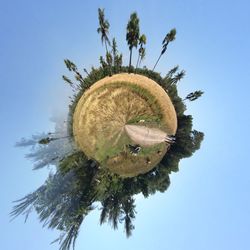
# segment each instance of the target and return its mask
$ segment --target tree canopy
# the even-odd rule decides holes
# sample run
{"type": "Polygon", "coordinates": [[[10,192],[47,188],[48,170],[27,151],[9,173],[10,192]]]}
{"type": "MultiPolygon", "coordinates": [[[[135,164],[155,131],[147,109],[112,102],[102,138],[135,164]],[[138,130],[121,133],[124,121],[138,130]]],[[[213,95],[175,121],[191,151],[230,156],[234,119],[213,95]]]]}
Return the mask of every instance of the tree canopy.
{"type": "Polygon", "coordinates": [[[135,12],[130,15],[130,18],[127,25],[127,30],[126,37],[127,43],[129,47],[130,53],[129,65],[129,69],[131,69],[132,57],[132,51],[134,47],[137,48],[139,40],[140,31],[139,24],[139,19],[136,12],[135,12]]]}

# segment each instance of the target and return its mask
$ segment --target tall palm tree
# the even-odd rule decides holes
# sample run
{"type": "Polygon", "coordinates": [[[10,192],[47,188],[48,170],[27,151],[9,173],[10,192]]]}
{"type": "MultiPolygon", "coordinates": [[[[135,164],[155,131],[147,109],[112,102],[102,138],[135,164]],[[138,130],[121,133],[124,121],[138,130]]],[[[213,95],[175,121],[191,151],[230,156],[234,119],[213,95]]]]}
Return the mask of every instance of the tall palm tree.
{"type": "Polygon", "coordinates": [[[101,33],[101,40],[103,45],[104,42],[107,55],[108,51],[107,45],[110,45],[110,41],[108,37],[109,29],[110,25],[107,19],[105,19],[104,9],[102,9],[98,8],[98,12],[99,26],[97,29],[97,31],[100,35],[101,33]]]}
{"type": "Polygon", "coordinates": [[[169,43],[175,40],[176,33],[176,29],[171,29],[169,33],[167,33],[167,34],[163,40],[162,43],[162,50],[153,68],[153,72],[155,68],[159,61],[161,57],[166,51],[169,43]]]}
{"type": "Polygon", "coordinates": [[[139,47],[140,45],[138,56],[136,67],[136,69],[139,65],[139,63],[145,56],[145,49],[144,45],[146,44],[146,37],[143,33],[139,38],[139,47]]]}
{"type": "Polygon", "coordinates": [[[137,48],[139,37],[140,30],[139,29],[139,19],[136,12],[135,12],[130,15],[130,19],[127,25],[127,32],[126,37],[127,43],[129,47],[130,52],[129,67],[130,72],[131,70],[132,52],[133,47],[137,48]]]}

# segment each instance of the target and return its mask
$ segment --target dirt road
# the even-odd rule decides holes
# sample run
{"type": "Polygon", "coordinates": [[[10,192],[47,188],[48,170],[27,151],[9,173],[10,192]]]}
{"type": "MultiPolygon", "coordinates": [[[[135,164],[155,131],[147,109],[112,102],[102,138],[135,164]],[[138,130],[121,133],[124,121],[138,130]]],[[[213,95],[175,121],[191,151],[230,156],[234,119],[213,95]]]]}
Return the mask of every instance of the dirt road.
{"type": "Polygon", "coordinates": [[[142,146],[150,146],[158,144],[164,142],[167,135],[166,133],[158,129],[154,128],[149,128],[145,126],[131,125],[125,125],[125,130],[130,138],[136,143],[142,146]]]}

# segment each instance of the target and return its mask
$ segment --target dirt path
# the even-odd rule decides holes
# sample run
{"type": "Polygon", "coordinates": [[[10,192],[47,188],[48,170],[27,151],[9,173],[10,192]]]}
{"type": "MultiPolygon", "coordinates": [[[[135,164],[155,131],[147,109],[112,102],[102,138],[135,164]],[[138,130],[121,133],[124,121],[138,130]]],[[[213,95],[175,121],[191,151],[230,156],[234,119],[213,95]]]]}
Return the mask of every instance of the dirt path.
{"type": "Polygon", "coordinates": [[[164,132],[158,129],[154,128],[149,128],[145,126],[131,125],[125,125],[125,130],[130,138],[136,143],[142,146],[150,146],[158,144],[164,142],[167,134],[164,132]]]}

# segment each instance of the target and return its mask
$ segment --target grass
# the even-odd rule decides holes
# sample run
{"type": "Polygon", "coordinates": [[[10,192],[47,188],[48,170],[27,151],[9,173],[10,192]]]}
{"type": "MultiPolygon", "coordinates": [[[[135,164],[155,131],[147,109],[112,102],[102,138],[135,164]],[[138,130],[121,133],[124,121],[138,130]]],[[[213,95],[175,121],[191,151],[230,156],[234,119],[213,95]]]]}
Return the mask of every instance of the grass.
{"type": "Polygon", "coordinates": [[[146,77],[132,74],[119,74],[123,76],[116,75],[112,77],[105,78],[91,86],[79,100],[74,113],[73,124],[73,130],[76,143],[84,152],[88,157],[96,160],[114,172],[126,177],[134,176],[148,171],[154,167],[162,158],[164,154],[159,154],[159,151],[163,153],[167,151],[167,145],[163,143],[149,147],[143,147],[141,152],[137,156],[133,156],[128,150],[126,145],[130,144],[134,144],[125,132],[124,127],[127,124],[139,124],[140,120],[144,120],[143,124],[144,126],[160,128],[167,133],[170,131],[174,134],[176,127],[176,115],[171,102],[166,93],[162,90],[166,98],[163,105],[162,100],[163,94],[160,89],[156,90],[158,86],[157,83],[148,82],[146,77]]]}

